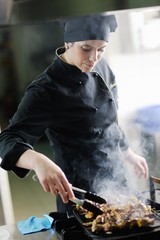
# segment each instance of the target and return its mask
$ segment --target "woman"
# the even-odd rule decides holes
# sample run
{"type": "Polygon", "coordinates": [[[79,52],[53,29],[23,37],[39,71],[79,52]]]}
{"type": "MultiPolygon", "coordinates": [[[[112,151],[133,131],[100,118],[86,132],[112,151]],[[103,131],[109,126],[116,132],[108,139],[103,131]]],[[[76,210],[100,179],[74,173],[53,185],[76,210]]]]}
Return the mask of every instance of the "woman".
{"type": "MultiPolygon", "coordinates": [[[[148,176],[148,168],[144,158],[135,154],[129,147],[126,141],[123,133],[118,124],[117,117],[117,89],[114,75],[108,65],[103,58],[104,53],[107,46],[110,32],[114,32],[117,26],[116,20],[114,15],[104,15],[98,14],[96,15],[71,18],[66,21],[64,31],[64,38],[65,46],[56,50],[56,57],[53,63],[29,85],[21,102],[8,127],[0,134],[0,155],[2,160],[1,167],[5,169],[14,171],[18,176],[23,177],[27,175],[31,169],[35,171],[40,183],[45,191],[60,196],[64,204],[69,202],[67,201],[75,197],[70,184],[92,191],[96,191],[97,183],[108,180],[116,183],[119,187],[121,183],[125,185],[125,170],[124,161],[128,161],[132,163],[139,174],[145,178],[148,176]],[[41,153],[35,151],[33,147],[45,132],[55,153],[53,161],[41,153]]],[[[65,208],[60,199],[58,201],[58,211],[65,211],[65,208]]]]}

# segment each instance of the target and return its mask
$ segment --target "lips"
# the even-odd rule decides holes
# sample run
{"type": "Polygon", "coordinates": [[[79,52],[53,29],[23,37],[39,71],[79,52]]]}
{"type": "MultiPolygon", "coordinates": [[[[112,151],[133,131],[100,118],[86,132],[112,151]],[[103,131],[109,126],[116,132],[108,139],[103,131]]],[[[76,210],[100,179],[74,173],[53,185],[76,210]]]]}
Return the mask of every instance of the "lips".
{"type": "Polygon", "coordinates": [[[85,63],[85,65],[89,68],[93,68],[94,67],[94,63],[85,63]]]}

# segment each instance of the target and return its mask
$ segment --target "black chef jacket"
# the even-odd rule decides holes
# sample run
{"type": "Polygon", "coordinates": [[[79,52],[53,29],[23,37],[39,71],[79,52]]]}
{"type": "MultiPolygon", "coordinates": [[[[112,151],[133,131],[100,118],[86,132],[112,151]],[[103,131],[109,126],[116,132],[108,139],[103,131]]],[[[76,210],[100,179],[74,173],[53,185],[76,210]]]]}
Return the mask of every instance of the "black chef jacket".
{"type": "MultiPolygon", "coordinates": [[[[119,175],[123,165],[123,160],[121,156],[121,150],[126,150],[128,146],[124,138],[124,135],[118,125],[117,118],[117,88],[114,75],[104,59],[102,59],[90,73],[84,73],[78,68],[67,63],[56,57],[53,63],[27,87],[25,94],[16,112],[11,120],[9,126],[0,134],[0,147],[1,167],[5,169],[14,171],[18,176],[22,177],[26,176],[29,170],[16,167],[15,165],[22,153],[28,149],[33,149],[37,142],[45,132],[55,153],[54,160],[62,169],[65,173],[69,181],[75,185],[84,187],[83,182],[87,182],[89,189],[95,179],[119,175]]],[[[62,49],[57,49],[58,53],[62,49]]]]}

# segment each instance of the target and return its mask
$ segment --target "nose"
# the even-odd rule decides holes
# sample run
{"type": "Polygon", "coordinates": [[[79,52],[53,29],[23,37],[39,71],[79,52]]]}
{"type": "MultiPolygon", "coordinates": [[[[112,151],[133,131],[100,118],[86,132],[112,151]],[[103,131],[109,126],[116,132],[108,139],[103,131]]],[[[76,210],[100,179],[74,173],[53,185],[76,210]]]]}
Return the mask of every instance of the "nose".
{"type": "Polygon", "coordinates": [[[94,50],[90,53],[89,58],[89,60],[95,62],[97,61],[98,57],[98,51],[94,50]]]}

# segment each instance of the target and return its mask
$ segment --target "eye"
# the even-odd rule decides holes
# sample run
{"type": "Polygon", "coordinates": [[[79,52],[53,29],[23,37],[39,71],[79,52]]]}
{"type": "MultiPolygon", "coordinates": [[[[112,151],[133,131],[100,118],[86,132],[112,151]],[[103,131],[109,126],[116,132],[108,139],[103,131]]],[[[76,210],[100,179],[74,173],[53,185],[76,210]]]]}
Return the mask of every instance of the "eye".
{"type": "Polygon", "coordinates": [[[91,51],[91,47],[87,46],[82,46],[82,50],[86,52],[87,52],[91,51]]]}
{"type": "Polygon", "coordinates": [[[103,53],[105,52],[105,48],[100,48],[102,49],[98,49],[98,52],[103,53]]]}

